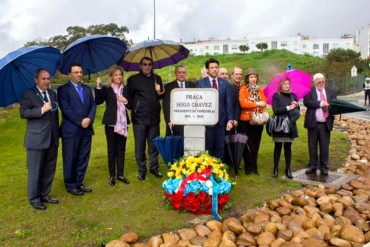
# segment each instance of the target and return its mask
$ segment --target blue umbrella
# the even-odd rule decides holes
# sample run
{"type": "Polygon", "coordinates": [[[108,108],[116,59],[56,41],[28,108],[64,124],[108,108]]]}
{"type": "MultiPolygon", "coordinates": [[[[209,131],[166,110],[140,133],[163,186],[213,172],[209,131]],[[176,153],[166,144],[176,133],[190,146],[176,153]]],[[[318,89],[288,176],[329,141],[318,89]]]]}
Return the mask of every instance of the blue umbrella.
{"type": "Polygon", "coordinates": [[[60,51],[56,48],[40,46],[30,46],[28,47],[24,47],[10,53],[0,60],[0,107],[6,107],[14,103],[18,103],[22,93],[27,89],[31,87],[35,84],[34,75],[37,69],[42,68],[47,70],[52,76],[55,75],[60,63],[61,55],[60,51]]]}
{"type": "Polygon", "coordinates": [[[59,71],[64,74],[68,74],[70,66],[75,63],[82,65],[84,74],[94,74],[100,71],[105,70],[112,66],[120,61],[127,48],[124,42],[118,38],[110,36],[104,35],[92,35],[79,39],[67,46],[63,53],[62,59],[59,71]]]}
{"type": "Polygon", "coordinates": [[[140,71],[140,60],[144,57],[148,57],[152,58],[153,62],[153,69],[159,69],[169,65],[175,64],[184,59],[189,55],[189,50],[179,43],[173,41],[156,39],[154,40],[147,40],[139,43],[127,50],[122,62],[122,67],[127,71],[140,71]]]}
{"type": "Polygon", "coordinates": [[[180,136],[167,136],[165,137],[157,137],[152,140],[158,151],[162,157],[165,164],[168,166],[174,162],[177,159],[183,156],[184,152],[184,138],[180,136]]]}

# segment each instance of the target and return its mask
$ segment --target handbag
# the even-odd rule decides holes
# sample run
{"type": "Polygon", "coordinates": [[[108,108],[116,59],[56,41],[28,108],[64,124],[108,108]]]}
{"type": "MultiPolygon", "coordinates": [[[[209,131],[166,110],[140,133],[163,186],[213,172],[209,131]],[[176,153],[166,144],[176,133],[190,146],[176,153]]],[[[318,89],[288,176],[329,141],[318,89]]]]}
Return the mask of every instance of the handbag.
{"type": "Polygon", "coordinates": [[[292,126],[290,121],[289,118],[290,117],[284,116],[275,115],[271,117],[270,117],[266,126],[266,131],[269,136],[274,137],[290,137],[291,135],[292,126]]]}
{"type": "Polygon", "coordinates": [[[255,111],[251,113],[250,120],[250,124],[253,125],[263,125],[267,123],[269,119],[269,115],[268,112],[263,111],[261,112],[257,112],[257,107],[255,111]]]}

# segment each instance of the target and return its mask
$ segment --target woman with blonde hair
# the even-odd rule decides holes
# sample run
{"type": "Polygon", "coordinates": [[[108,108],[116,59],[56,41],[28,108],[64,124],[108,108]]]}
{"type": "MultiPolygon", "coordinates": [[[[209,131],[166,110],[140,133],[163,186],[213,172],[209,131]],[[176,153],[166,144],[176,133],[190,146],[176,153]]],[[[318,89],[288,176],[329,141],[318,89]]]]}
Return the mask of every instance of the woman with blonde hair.
{"type": "Polygon", "coordinates": [[[125,105],[128,104],[126,88],[124,85],[124,72],[121,66],[113,66],[109,73],[110,81],[108,86],[101,87],[101,82],[100,78],[97,78],[97,87],[95,90],[95,100],[96,104],[101,104],[106,101],[106,108],[104,114],[102,123],[105,125],[105,131],[107,143],[108,159],[108,165],[110,177],[108,182],[110,186],[115,186],[115,176],[117,173],[117,180],[118,180],[126,184],[130,183],[128,179],[124,176],[124,163],[127,137],[128,131],[129,119],[125,105]]]}
{"type": "Polygon", "coordinates": [[[243,154],[243,156],[245,167],[245,173],[248,175],[252,173],[258,175],[257,161],[259,148],[263,130],[263,125],[250,125],[250,117],[252,113],[256,111],[260,112],[263,111],[266,106],[266,97],[263,90],[262,86],[258,85],[258,80],[259,78],[257,72],[253,68],[249,68],[247,71],[244,82],[246,83],[240,87],[239,96],[239,100],[241,108],[240,117],[239,131],[247,135],[248,137],[248,147],[245,147],[243,154]]]}
{"type": "Polygon", "coordinates": [[[292,179],[293,177],[291,173],[291,148],[293,140],[298,137],[298,131],[296,126],[296,122],[300,115],[299,107],[297,97],[297,95],[291,92],[291,82],[289,78],[285,77],[279,81],[278,91],[273,95],[272,106],[273,111],[276,116],[287,117],[289,118],[291,126],[291,131],[287,136],[277,137],[273,137],[275,145],[274,150],[274,162],[273,177],[276,178],[278,177],[278,167],[281,154],[282,147],[284,143],[284,153],[286,166],[285,169],[285,174],[287,178],[292,179]]]}

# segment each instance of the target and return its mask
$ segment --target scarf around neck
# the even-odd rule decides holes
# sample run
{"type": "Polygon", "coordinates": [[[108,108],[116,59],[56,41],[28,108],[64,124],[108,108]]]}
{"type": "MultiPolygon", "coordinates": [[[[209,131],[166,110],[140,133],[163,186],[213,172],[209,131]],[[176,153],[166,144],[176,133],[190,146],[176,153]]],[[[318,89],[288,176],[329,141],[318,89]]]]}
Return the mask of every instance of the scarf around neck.
{"type": "Polygon", "coordinates": [[[256,102],[260,101],[260,97],[258,93],[259,89],[259,85],[257,84],[255,85],[247,84],[247,90],[249,91],[251,95],[249,99],[249,101],[256,102]]]}
{"type": "MultiPolygon", "coordinates": [[[[120,135],[127,137],[127,126],[126,109],[124,103],[120,102],[117,99],[117,119],[116,123],[114,127],[114,132],[120,135]]],[[[121,96],[121,93],[123,89],[123,84],[122,84],[119,86],[116,85],[112,83],[111,87],[116,95],[116,97],[121,96]]]]}

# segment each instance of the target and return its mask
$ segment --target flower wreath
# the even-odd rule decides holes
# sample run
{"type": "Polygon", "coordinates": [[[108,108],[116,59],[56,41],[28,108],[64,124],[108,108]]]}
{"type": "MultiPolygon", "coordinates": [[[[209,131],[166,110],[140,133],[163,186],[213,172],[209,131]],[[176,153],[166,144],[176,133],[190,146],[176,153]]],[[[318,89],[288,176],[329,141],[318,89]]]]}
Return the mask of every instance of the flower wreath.
{"type": "Polygon", "coordinates": [[[172,164],[167,173],[169,179],[163,182],[163,187],[165,191],[165,199],[170,207],[171,207],[175,210],[186,211],[196,214],[208,214],[212,213],[216,219],[220,219],[219,212],[230,206],[229,199],[230,199],[229,194],[231,192],[233,185],[230,181],[227,171],[227,165],[223,164],[219,159],[211,156],[207,152],[199,155],[182,158],[172,164]]]}

